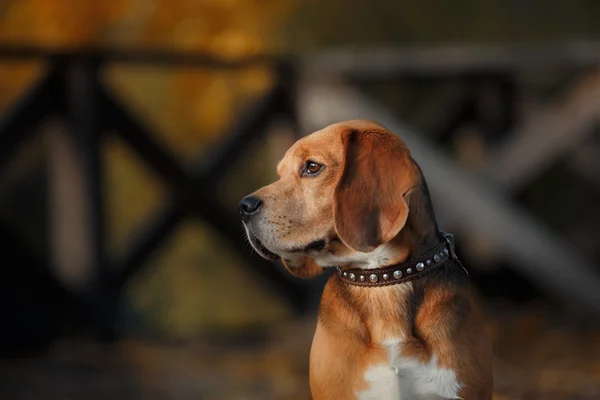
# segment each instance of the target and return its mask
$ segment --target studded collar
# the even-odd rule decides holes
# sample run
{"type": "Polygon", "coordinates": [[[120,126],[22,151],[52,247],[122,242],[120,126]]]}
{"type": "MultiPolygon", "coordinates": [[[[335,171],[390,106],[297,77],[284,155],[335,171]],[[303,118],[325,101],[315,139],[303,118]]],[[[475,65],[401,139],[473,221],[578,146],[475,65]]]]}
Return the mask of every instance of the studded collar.
{"type": "MultiPolygon", "coordinates": [[[[452,234],[441,231],[442,236],[445,240],[421,256],[413,258],[403,263],[393,265],[388,267],[368,270],[357,268],[343,270],[338,267],[337,272],[340,279],[344,282],[353,285],[370,287],[383,286],[387,286],[409,281],[419,278],[438,269],[451,259],[458,261],[454,249],[454,242],[452,234]]],[[[465,272],[468,276],[467,270],[458,262],[465,272]]]]}

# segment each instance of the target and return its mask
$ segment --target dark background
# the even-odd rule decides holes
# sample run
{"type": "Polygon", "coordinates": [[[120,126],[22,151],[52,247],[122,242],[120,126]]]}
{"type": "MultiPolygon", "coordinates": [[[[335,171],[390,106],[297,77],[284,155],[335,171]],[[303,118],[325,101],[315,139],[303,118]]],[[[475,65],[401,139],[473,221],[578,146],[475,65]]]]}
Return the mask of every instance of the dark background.
{"type": "Polygon", "coordinates": [[[483,301],[495,350],[495,399],[595,399],[600,397],[600,273],[600,132],[600,82],[597,69],[600,58],[600,4],[595,1],[345,1],[301,2],[289,0],[147,1],[0,0],[0,290],[0,398],[5,399],[133,399],[308,399],[308,356],[323,279],[300,281],[257,257],[247,245],[235,206],[241,197],[275,179],[275,164],[296,139],[339,119],[375,118],[406,139],[427,177],[441,226],[455,234],[458,250],[483,301]]]}

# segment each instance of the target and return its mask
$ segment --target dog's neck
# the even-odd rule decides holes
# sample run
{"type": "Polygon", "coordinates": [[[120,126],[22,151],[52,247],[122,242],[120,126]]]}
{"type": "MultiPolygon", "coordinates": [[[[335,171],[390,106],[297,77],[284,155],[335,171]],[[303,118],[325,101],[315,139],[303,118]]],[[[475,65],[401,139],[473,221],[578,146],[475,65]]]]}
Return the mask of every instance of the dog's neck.
{"type": "Polygon", "coordinates": [[[444,239],[440,235],[438,227],[426,184],[424,183],[414,189],[408,196],[406,200],[409,204],[410,209],[405,226],[393,240],[377,249],[373,252],[372,259],[367,269],[382,268],[392,265],[402,263],[411,258],[418,257],[440,244],[444,239]]]}
{"type": "Polygon", "coordinates": [[[407,200],[410,209],[405,226],[397,236],[392,240],[390,248],[397,249],[398,257],[394,257],[393,263],[401,263],[412,257],[416,257],[427,252],[440,243],[443,239],[440,235],[438,227],[426,184],[423,180],[423,183],[417,187],[408,195],[407,200]]]}
{"type": "Polygon", "coordinates": [[[439,233],[435,217],[427,189],[424,182],[412,190],[406,197],[410,210],[405,225],[398,235],[389,242],[380,246],[370,253],[353,252],[348,254],[348,248],[338,239],[329,243],[329,251],[312,257],[317,264],[322,267],[338,267],[344,269],[350,268],[375,269],[402,263],[408,259],[425,253],[440,243],[443,239],[439,233]]]}

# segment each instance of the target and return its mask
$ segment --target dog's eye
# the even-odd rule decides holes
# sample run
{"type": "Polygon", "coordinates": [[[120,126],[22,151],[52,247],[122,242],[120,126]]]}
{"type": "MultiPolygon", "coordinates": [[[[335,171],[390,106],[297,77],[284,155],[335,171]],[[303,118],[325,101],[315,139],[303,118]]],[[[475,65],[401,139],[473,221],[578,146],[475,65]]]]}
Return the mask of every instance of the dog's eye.
{"type": "Polygon", "coordinates": [[[315,175],[320,172],[323,166],[317,163],[310,161],[309,160],[306,164],[304,169],[302,175],[315,175]]]}

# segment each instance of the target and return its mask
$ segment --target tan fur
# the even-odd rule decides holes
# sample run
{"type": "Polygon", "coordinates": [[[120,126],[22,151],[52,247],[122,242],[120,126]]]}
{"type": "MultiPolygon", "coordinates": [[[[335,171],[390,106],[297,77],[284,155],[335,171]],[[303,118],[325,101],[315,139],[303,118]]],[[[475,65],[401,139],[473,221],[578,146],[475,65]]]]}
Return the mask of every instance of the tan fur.
{"type": "MultiPolygon", "coordinates": [[[[440,239],[422,173],[402,141],[378,123],[360,120],[335,124],[299,140],[286,153],[276,169],[281,179],[253,193],[264,202],[260,212],[245,224],[251,242],[260,253],[261,244],[271,254],[281,257],[287,269],[294,275],[305,278],[321,274],[330,263],[341,268],[384,266],[402,262],[435,246],[440,239]],[[316,176],[302,175],[308,160],[324,166],[316,176]],[[321,241],[324,248],[310,246],[321,241]],[[376,263],[371,262],[377,253],[376,263]]],[[[434,360],[434,366],[451,371],[460,383],[459,397],[466,400],[491,400],[491,353],[480,314],[467,282],[459,268],[449,268],[408,283],[374,288],[351,286],[332,276],[324,289],[317,326],[310,357],[310,385],[314,399],[350,399],[369,387],[364,374],[372,366],[390,362],[390,351],[398,341],[397,358],[425,365],[434,360]]]]}

